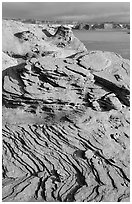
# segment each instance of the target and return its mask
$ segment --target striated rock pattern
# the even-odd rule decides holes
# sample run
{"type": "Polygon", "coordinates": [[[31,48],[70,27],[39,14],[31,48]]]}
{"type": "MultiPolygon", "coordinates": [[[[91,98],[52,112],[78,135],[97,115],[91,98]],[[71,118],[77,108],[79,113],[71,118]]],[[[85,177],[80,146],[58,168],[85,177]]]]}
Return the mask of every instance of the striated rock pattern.
{"type": "Polygon", "coordinates": [[[17,49],[13,49],[12,41],[9,46],[11,52],[8,52],[8,46],[3,48],[3,70],[2,74],[3,106],[3,165],[2,163],[3,187],[2,194],[4,202],[22,202],[26,201],[43,202],[128,202],[130,195],[130,171],[129,166],[130,162],[129,158],[130,154],[130,136],[129,129],[130,123],[129,108],[130,104],[129,99],[130,92],[129,87],[129,61],[113,53],[98,51],[86,51],[81,43],[77,46],[76,42],[80,42],[73,37],[70,29],[66,28],[60,27],[54,29],[49,27],[45,28],[40,32],[40,28],[34,28],[34,35],[30,25],[22,25],[30,27],[31,31],[23,31],[13,22],[4,22],[5,30],[12,29],[15,33],[11,32],[14,39],[20,39],[20,47],[21,52],[18,54],[17,49]],[[40,39],[41,52],[28,49],[37,42],[41,32],[45,33],[46,39],[42,41],[47,45],[50,44],[50,50],[48,46],[44,49],[40,39]],[[58,48],[58,41],[61,37],[61,41],[58,48]],[[29,47],[23,44],[28,42],[29,47]]]}

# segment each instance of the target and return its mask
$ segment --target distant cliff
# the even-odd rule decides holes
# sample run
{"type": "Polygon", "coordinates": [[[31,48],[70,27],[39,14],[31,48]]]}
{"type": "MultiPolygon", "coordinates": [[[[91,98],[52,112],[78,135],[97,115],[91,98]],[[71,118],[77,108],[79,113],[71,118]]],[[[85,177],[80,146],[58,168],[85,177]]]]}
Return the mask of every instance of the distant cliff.
{"type": "Polygon", "coordinates": [[[101,29],[108,30],[106,29],[111,29],[116,30],[114,29],[129,30],[130,28],[130,24],[124,23],[111,23],[107,22],[109,23],[78,23],[73,26],[73,29],[82,30],[92,30],[101,29]]]}

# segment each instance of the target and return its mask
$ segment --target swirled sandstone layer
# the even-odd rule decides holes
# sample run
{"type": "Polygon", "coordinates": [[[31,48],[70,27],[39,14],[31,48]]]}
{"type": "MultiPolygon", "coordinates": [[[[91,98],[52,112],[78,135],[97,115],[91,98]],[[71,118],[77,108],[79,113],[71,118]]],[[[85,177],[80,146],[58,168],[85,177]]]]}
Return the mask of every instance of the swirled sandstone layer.
{"type": "Polygon", "coordinates": [[[35,201],[50,202],[129,202],[130,173],[129,164],[129,146],[130,140],[129,127],[130,123],[129,112],[129,97],[130,93],[129,86],[129,60],[126,60],[114,53],[95,51],[88,52],[80,41],[75,39],[70,28],[61,26],[59,27],[48,26],[44,28],[33,25],[24,25],[19,22],[5,21],[3,27],[7,35],[5,35],[5,44],[3,44],[3,66],[2,79],[3,101],[3,184],[2,197],[5,202],[35,201]]]}

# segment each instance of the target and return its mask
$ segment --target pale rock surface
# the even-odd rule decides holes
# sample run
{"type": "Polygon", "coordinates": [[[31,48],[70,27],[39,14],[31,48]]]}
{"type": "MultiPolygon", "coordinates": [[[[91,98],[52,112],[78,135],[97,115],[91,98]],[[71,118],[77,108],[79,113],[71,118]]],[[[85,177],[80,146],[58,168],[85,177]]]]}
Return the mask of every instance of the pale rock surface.
{"type": "Polygon", "coordinates": [[[9,67],[14,66],[18,64],[17,59],[15,59],[11,57],[7,54],[3,52],[2,53],[2,70],[3,70],[9,67]]]}

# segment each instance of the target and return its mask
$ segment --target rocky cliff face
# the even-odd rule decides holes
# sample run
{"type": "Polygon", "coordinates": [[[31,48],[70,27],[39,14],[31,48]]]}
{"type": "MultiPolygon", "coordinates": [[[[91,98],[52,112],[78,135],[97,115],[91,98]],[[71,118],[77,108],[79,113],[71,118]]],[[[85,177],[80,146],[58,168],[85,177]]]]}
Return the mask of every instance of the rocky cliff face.
{"type": "Polygon", "coordinates": [[[58,27],[48,26],[43,28],[35,25],[26,25],[18,22],[10,21],[3,21],[3,70],[2,74],[3,104],[3,194],[3,201],[14,202],[24,201],[65,202],[112,202],[129,201],[129,162],[129,146],[130,140],[129,127],[130,123],[129,114],[129,60],[126,60],[114,53],[98,51],[87,51],[83,44],[73,36],[72,31],[67,27],[58,27]]]}

